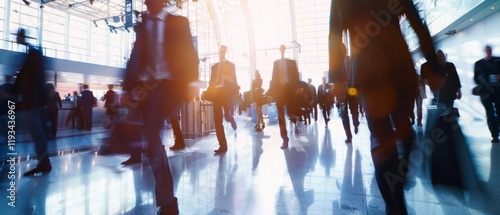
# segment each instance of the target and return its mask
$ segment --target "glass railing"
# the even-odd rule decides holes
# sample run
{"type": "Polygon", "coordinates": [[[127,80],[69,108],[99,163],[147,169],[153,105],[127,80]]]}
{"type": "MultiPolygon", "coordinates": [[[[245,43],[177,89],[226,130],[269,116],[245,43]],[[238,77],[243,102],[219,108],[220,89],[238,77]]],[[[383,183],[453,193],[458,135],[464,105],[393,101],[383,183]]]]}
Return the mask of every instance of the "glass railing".
{"type": "MultiPolygon", "coordinates": [[[[84,54],[48,48],[42,47],[42,51],[45,57],[49,57],[73,61],[102,65],[114,67],[125,68],[126,64],[126,59],[120,60],[108,60],[104,58],[92,56],[84,54]]],[[[1,44],[0,49],[8,50],[16,52],[25,52],[26,49],[24,45],[21,45],[13,41],[6,40],[0,39],[1,44]]]]}

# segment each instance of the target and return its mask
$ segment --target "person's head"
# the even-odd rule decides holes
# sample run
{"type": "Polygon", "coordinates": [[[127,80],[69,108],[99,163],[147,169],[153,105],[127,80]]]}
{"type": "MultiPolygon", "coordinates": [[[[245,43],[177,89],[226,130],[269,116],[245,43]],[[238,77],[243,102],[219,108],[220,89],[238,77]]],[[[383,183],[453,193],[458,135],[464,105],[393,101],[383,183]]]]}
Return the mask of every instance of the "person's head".
{"type": "Polygon", "coordinates": [[[312,83],[312,79],[310,78],[308,78],[307,83],[310,85],[312,83]]]}
{"type": "Polygon", "coordinates": [[[436,53],[438,59],[438,63],[441,65],[442,65],[446,64],[447,60],[446,61],[446,57],[443,51],[442,50],[438,50],[436,53]]]}
{"type": "Polygon", "coordinates": [[[281,55],[282,59],[284,57],[285,49],[286,51],[286,46],[285,45],[281,45],[279,48],[281,55]]]}
{"type": "Polygon", "coordinates": [[[492,57],[492,47],[490,45],[486,45],[484,50],[486,54],[486,58],[489,59],[492,57]]]}
{"type": "Polygon", "coordinates": [[[78,92],[77,91],[73,91],[73,96],[78,96],[78,92]]]}
{"type": "Polygon", "coordinates": [[[19,28],[16,34],[16,41],[18,44],[22,44],[24,45],[28,44],[26,39],[30,37],[27,36],[27,32],[26,29],[22,28],[19,28]]]}
{"type": "Polygon", "coordinates": [[[54,93],[55,92],[55,88],[54,84],[50,83],[46,83],[45,86],[46,91],[50,94],[54,93]]]}
{"type": "Polygon", "coordinates": [[[226,60],[225,59],[225,55],[227,51],[227,46],[223,45],[220,45],[219,50],[219,57],[220,61],[226,60]]]}
{"type": "Polygon", "coordinates": [[[326,82],[326,77],[324,75],[322,78],[322,83],[325,84],[326,82]]]}
{"type": "Polygon", "coordinates": [[[85,84],[83,84],[82,87],[84,90],[89,89],[89,85],[85,84]]]}
{"type": "Polygon", "coordinates": [[[151,14],[155,15],[159,13],[163,10],[163,8],[165,5],[165,0],[145,0],[145,2],[144,2],[147,7],[147,9],[151,14]]]}
{"type": "Polygon", "coordinates": [[[109,84],[108,87],[109,90],[111,90],[115,87],[114,86],[113,84],[109,84]]]}

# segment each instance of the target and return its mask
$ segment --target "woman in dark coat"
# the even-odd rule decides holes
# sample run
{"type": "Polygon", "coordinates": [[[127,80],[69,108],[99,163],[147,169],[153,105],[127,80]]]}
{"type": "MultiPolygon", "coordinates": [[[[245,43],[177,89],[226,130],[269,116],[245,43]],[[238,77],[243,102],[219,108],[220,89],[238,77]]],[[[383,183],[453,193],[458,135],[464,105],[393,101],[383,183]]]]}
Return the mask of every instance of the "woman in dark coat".
{"type": "Polygon", "coordinates": [[[47,101],[48,101],[47,107],[48,115],[49,122],[51,123],[50,132],[51,136],[49,136],[49,140],[51,138],[55,138],[56,136],[58,124],[58,112],[62,107],[62,101],[58,92],[56,92],[55,87],[52,83],[47,83],[45,86],[47,93],[48,97],[47,101]]]}

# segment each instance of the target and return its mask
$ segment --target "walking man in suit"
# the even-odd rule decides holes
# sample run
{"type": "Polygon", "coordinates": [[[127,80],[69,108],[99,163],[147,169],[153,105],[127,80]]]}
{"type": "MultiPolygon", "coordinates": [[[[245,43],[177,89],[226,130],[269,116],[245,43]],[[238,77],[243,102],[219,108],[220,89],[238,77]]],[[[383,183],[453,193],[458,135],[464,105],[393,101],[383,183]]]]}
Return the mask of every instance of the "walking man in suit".
{"type": "Polygon", "coordinates": [[[221,45],[219,49],[219,62],[215,64],[211,67],[211,74],[210,85],[215,89],[214,93],[213,108],[214,120],[217,139],[219,143],[219,148],[213,152],[218,153],[223,153],[227,151],[227,142],[223,125],[223,115],[227,121],[230,122],[233,129],[237,130],[237,125],[230,110],[232,105],[232,101],[235,99],[239,92],[235,71],[235,64],[225,59],[225,55],[227,51],[227,46],[221,45]]]}
{"type": "MultiPolygon", "coordinates": [[[[372,142],[371,151],[375,169],[375,175],[379,189],[386,205],[386,213],[403,215],[408,213],[405,205],[404,190],[406,179],[406,171],[409,160],[409,151],[414,141],[415,135],[410,122],[409,116],[413,109],[417,86],[417,75],[408,46],[401,32],[399,21],[401,16],[405,16],[418,36],[423,52],[433,71],[437,73],[438,67],[436,54],[429,31],[422,21],[412,0],[332,0],[331,7],[329,42],[330,59],[329,64],[330,79],[343,71],[345,58],[341,50],[344,32],[349,30],[349,48],[352,58],[355,87],[360,93],[365,111],[372,142]],[[404,153],[400,161],[397,145],[398,140],[402,143],[404,153]]],[[[337,80],[329,80],[333,83],[337,80]]]]}
{"type": "Polygon", "coordinates": [[[312,103],[310,109],[310,113],[312,113],[314,118],[315,122],[317,121],[318,112],[317,103],[317,95],[316,88],[312,83],[312,79],[310,78],[308,78],[308,84],[311,90],[312,96],[312,103]]]}
{"type": "Polygon", "coordinates": [[[495,64],[497,65],[496,68],[499,69],[500,63],[500,57],[494,56],[492,54],[492,48],[490,45],[486,45],[484,49],[486,56],[482,58],[475,62],[474,67],[474,81],[479,88],[478,93],[480,97],[481,102],[485,109],[487,120],[488,127],[490,131],[492,138],[491,143],[500,143],[499,134],[500,102],[500,75],[497,73],[500,71],[495,71],[495,64]]]}
{"type": "Polygon", "coordinates": [[[139,109],[143,117],[145,135],[148,142],[147,153],[155,179],[155,191],[156,203],[160,208],[157,214],[179,214],[177,199],[174,195],[174,183],[165,148],[161,141],[160,132],[166,118],[176,113],[179,104],[184,100],[189,102],[195,97],[189,94],[189,85],[198,79],[198,69],[199,61],[197,53],[194,47],[190,30],[189,21],[184,17],[174,15],[163,9],[166,1],[160,0],[144,0],[150,14],[143,15],[141,24],[136,27],[136,39],[126,71],[123,89],[131,95],[132,100],[125,104],[130,108],[139,109]]]}
{"type": "Polygon", "coordinates": [[[83,90],[81,93],[81,105],[83,116],[83,129],[87,130],[91,130],[92,128],[92,117],[93,113],[92,110],[95,100],[95,98],[92,91],[89,90],[89,85],[85,84],[83,86],[83,90]]]}
{"type": "MultiPolygon", "coordinates": [[[[27,38],[31,38],[27,34],[25,29],[19,28],[16,39],[18,44],[25,45],[27,49],[27,54],[16,80],[12,93],[7,92],[3,92],[0,96],[4,98],[11,99],[18,98],[15,104],[9,103],[9,109],[15,108],[15,111],[23,111],[23,115],[28,129],[33,139],[37,156],[38,163],[35,168],[22,174],[25,176],[33,176],[39,173],[45,174],[51,172],[52,168],[47,148],[48,140],[46,129],[47,119],[47,112],[45,108],[47,104],[48,97],[45,88],[46,81],[45,76],[45,71],[43,55],[39,48],[33,46],[27,42],[27,38]]],[[[10,129],[8,134],[12,134],[10,129]]]]}
{"type": "MultiPolygon", "coordinates": [[[[284,57],[284,54],[286,49],[286,45],[281,45],[279,49],[281,54],[281,58],[275,61],[274,61],[272,78],[268,92],[268,95],[275,98],[278,112],[278,121],[280,129],[280,134],[283,141],[281,149],[285,149],[288,148],[289,139],[287,133],[284,111],[289,99],[292,99],[295,94],[295,87],[298,86],[299,81],[299,77],[298,68],[295,60],[288,59],[284,57]]],[[[291,119],[294,124],[296,120],[292,115],[291,119]]],[[[289,111],[293,107],[288,107],[289,111]]]]}
{"type": "Polygon", "coordinates": [[[330,120],[330,111],[332,107],[333,102],[333,98],[331,96],[331,85],[327,82],[326,77],[322,77],[322,84],[318,86],[318,94],[317,92],[318,98],[318,103],[322,112],[325,123],[325,127],[327,127],[330,120]]]}

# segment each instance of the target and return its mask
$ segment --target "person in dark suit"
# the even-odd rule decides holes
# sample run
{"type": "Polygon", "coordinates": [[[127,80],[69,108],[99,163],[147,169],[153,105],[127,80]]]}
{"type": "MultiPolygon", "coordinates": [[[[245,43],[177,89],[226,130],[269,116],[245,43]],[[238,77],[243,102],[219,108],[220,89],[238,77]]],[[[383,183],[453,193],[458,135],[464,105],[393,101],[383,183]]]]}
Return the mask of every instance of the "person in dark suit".
{"type": "MultiPolygon", "coordinates": [[[[423,126],[422,122],[423,112],[422,106],[423,100],[427,98],[425,87],[425,85],[421,76],[422,75],[418,75],[418,81],[417,96],[415,102],[416,107],[417,111],[417,117],[416,115],[417,120],[417,125],[418,127],[422,127],[423,126]]],[[[410,116],[411,122],[411,124],[414,124],[415,116],[415,114],[412,112],[410,116]]]]}
{"type": "Polygon", "coordinates": [[[179,214],[177,199],[174,194],[174,183],[165,148],[161,141],[160,132],[166,118],[176,113],[177,108],[182,101],[192,101],[196,95],[191,95],[190,90],[191,83],[198,80],[198,71],[199,59],[193,43],[188,18],[174,15],[163,9],[166,3],[162,0],[145,0],[149,14],[142,15],[142,23],[136,26],[136,40],[126,69],[123,90],[131,96],[131,100],[125,104],[130,108],[139,110],[143,117],[145,135],[148,142],[146,151],[155,179],[155,190],[156,204],[160,207],[158,214],[179,214]]]}
{"type": "Polygon", "coordinates": [[[318,103],[322,112],[325,123],[325,127],[327,127],[330,120],[330,111],[332,107],[333,102],[333,98],[331,96],[331,85],[327,82],[326,77],[322,77],[322,84],[318,86],[318,90],[317,94],[318,98],[318,103]]]}
{"type": "MultiPolygon", "coordinates": [[[[286,49],[286,45],[281,45],[279,49],[281,54],[281,58],[275,61],[273,65],[273,71],[269,89],[267,94],[275,99],[278,112],[278,121],[280,129],[280,134],[283,141],[281,149],[288,149],[289,140],[286,127],[285,116],[285,107],[288,103],[288,100],[292,98],[295,93],[295,88],[299,82],[299,77],[298,68],[295,60],[285,58],[284,55],[286,49]]],[[[292,121],[295,125],[296,120],[295,117],[289,114],[292,121]]],[[[290,107],[287,107],[288,111],[290,114],[290,107]]]]}
{"type": "Polygon", "coordinates": [[[48,83],[45,85],[48,96],[48,103],[47,108],[48,114],[48,118],[51,124],[50,131],[51,136],[48,138],[51,139],[56,138],[57,129],[58,125],[58,115],[59,109],[62,109],[62,101],[59,94],[55,89],[55,87],[52,83],[48,83]]]}
{"type": "Polygon", "coordinates": [[[251,90],[252,96],[252,100],[256,111],[257,119],[255,126],[255,130],[257,131],[261,131],[265,128],[265,124],[263,119],[262,106],[264,104],[263,100],[266,98],[262,96],[264,91],[262,87],[263,82],[259,71],[257,69],[255,72],[255,76],[254,80],[252,80],[251,90]]]}
{"type": "Polygon", "coordinates": [[[104,101],[105,101],[104,107],[106,108],[106,114],[109,116],[111,124],[114,124],[116,114],[118,113],[118,109],[120,105],[119,101],[119,97],[117,93],[113,90],[114,86],[113,84],[109,84],[108,86],[108,90],[105,94],[101,100],[104,101]]]}
{"type": "Polygon", "coordinates": [[[45,88],[46,81],[45,76],[45,69],[43,55],[39,48],[33,46],[26,41],[27,36],[25,29],[19,28],[16,39],[18,43],[27,46],[27,55],[25,60],[15,82],[13,95],[18,96],[18,104],[16,104],[16,111],[23,111],[23,115],[25,118],[27,127],[33,139],[37,156],[38,163],[35,168],[22,174],[25,176],[32,176],[39,173],[45,174],[50,172],[52,168],[47,147],[48,141],[46,130],[47,114],[45,107],[47,104],[47,92],[45,88]]]}
{"type": "Polygon", "coordinates": [[[422,50],[433,72],[437,72],[439,68],[433,42],[428,29],[423,23],[412,0],[393,1],[389,0],[332,0],[331,9],[329,41],[329,72],[331,78],[342,72],[345,59],[341,49],[344,31],[349,31],[349,48],[352,57],[351,62],[354,66],[355,82],[354,86],[360,93],[368,124],[371,134],[372,145],[371,149],[377,183],[386,205],[386,214],[407,214],[403,187],[406,181],[406,171],[401,171],[409,161],[409,150],[414,142],[414,132],[410,123],[409,116],[416,96],[417,82],[417,75],[411,55],[408,50],[408,46],[402,34],[399,22],[401,16],[405,16],[418,36],[422,50]],[[399,139],[402,143],[404,152],[401,160],[400,160],[396,143],[399,139]],[[388,180],[386,175],[391,175],[394,180],[388,180]]]}
{"type": "Polygon", "coordinates": [[[93,94],[93,92],[89,90],[89,85],[85,84],[81,87],[83,87],[83,91],[81,93],[80,105],[82,112],[83,116],[83,120],[82,129],[91,131],[92,127],[92,117],[93,113],[92,109],[94,105],[96,99],[93,94]]]}
{"type": "Polygon", "coordinates": [[[461,93],[461,84],[455,65],[452,63],[447,61],[445,54],[442,50],[438,50],[436,53],[438,60],[439,65],[445,73],[443,83],[439,91],[439,101],[443,103],[448,109],[453,107],[454,100],[461,99],[462,94],[461,93]]]}
{"type": "Polygon", "coordinates": [[[308,84],[311,90],[312,96],[312,103],[310,107],[310,114],[311,112],[313,116],[316,123],[318,117],[316,116],[318,116],[317,99],[317,95],[316,88],[312,83],[312,79],[310,78],[308,78],[308,84]]]}
{"type": "Polygon", "coordinates": [[[497,63],[497,67],[500,67],[500,57],[494,56],[492,54],[492,48],[490,45],[486,45],[484,50],[486,54],[485,57],[475,62],[474,67],[474,81],[479,88],[478,93],[480,97],[481,102],[485,109],[488,127],[492,136],[491,143],[500,143],[499,137],[500,99],[500,73],[497,71],[495,71],[495,63],[497,63]]]}
{"type": "Polygon", "coordinates": [[[223,125],[223,115],[227,122],[231,123],[232,129],[237,130],[237,125],[230,110],[231,108],[233,99],[238,95],[238,86],[235,71],[235,64],[225,59],[225,55],[227,51],[227,46],[221,45],[219,49],[219,62],[211,66],[211,73],[210,86],[214,88],[213,112],[214,116],[214,121],[217,139],[219,143],[219,148],[213,152],[218,153],[222,153],[227,151],[227,142],[223,125]]]}

